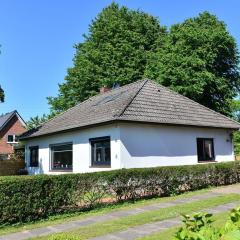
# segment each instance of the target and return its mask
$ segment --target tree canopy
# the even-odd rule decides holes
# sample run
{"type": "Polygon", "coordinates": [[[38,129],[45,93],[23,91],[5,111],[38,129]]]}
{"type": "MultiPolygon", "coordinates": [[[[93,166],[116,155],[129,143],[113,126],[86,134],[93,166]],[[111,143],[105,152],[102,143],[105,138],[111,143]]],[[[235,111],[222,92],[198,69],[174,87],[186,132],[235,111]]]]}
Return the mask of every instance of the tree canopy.
{"type": "Polygon", "coordinates": [[[89,27],[89,33],[84,36],[84,42],[75,45],[76,51],[73,61],[73,67],[69,69],[64,83],[59,85],[59,93],[57,97],[49,97],[48,99],[52,112],[61,112],[78,103],[99,92],[99,88],[104,85],[111,87],[116,83],[122,85],[130,83],[143,78],[148,54],[156,50],[156,41],[161,41],[166,32],[165,28],[161,27],[157,18],[143,12],[131,10],[125,7],[120,7],[117,3],[113,3],[105,9],[92,21],[89,27]]]}
{"type": "Polygon", "coordinates": [[[4,96],[5,98],[4,91],[1,87],[0,85],[0,102],[4,102],[4,96]]]}
{"type": "Polygon", "coordinates": [[[156,53],[151,54],[145,74],[150,78],[154,79],[163,85],[169,87],[178,92],[210,108],[226,115],[231,115],[232,112],[231,105],[233,98],[238,94],[240,81],[238,65],[239,59],[236,43],[234,39],[227,30],[226,25],[215,16],[205,12],[194,18],[189,18],[182,23],[173,25],[167,35],[165,43],[159,47],[156,53]]]}
{"type": "Polygon", "coordinates": [[[36,128],[38,127],[51,118],[50,115],[43,114],[42,116],[38,116],[32,117],[26,122],[27,128],[27,129],[31,129],[36,128]]]}
{"type": "Polygon", "coordinates": [[[161,26],[158,19],[141,11],[131,10],[125,7],[120,7],[117,3],[112,3],[95,18],[90,25],[88,34],[84,35],[84,42],[75,45],[76,52],[73,59],[73,67],[69,68],[64,82],[59,85],[59,91],[57,97],[48,97],[52,116],[67,109],[84,100],[98,93],[101,86],[112,87],[115,83],[122,85],[147,77],[184,95],[214,110],[232,117],[232,101],[239,92],[240,77],[238,68],[239,60],[238,52],[235,40],[228,31],[226,25],[215,16],[207,12],[203,12],[194,18],[190,18],[181,23],[173,25],[168,32],[165,27],[161,26]]]}

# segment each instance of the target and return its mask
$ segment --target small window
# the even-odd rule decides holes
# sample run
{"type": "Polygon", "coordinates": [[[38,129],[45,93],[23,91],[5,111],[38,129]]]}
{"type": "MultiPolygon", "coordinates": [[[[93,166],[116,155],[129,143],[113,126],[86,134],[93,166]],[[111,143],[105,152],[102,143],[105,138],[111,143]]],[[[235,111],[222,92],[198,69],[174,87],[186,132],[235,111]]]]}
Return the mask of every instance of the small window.
{"type": "Polygon", "coordinates": [[[91,156],[92,166],[110,166],[111,164],[111,160],[110,141],[110,137],[102,137],[104,138],[100,138],[90,139],[91,147],[91,156]]]}
{"type": "Polygon", "coordinates": [[[72,170],[72,160],[73,156],[72,149],[72,145],[71,143],[69,144],[60,144],[51,146],[51,162],[52,170],[72,170]]]}
{"type": "Polygon", "coordinates": [[[214,146],[213,139],[209,138],[198,138],[197,141],[197,147],[198,161],[213,161],[215,159],[214,150],[214,146]]]}
{"type": "Polygon", "coordinates": [[[15,142],[18,143],[19,141],[19,136],[16,136],[15,134],[15,142]]]}
{"type": "Polygon", "coordinates": [[[11,143],[14,142],[14,135],[8,135],[7,138],[7,142],[11,143]]]}
{"type": "Polygon", "coordinates": [[[17,143],[18,141],[18,137],[15,135],[8,135],[7,138],[7,142],[10,143],[17,143]]]}
{"type": "Polygon", "coordinates": [[[39,163],[38,157],[39,155],[39,148],[38,146],[34,146],[29,148],[30,150],[30,167],[38,167],[39,163]]]}

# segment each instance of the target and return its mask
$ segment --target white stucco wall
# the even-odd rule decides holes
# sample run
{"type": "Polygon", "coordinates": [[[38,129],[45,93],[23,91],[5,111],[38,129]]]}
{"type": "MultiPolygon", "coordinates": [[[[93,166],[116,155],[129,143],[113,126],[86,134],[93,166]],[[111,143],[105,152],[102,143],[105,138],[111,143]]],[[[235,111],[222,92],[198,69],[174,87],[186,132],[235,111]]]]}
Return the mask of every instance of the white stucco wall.
{"type": "Polygon", "coordinates": [[[68,142],[73,142],[73,173],[103,171],[115,169],[119,169],[121,167],[120,162],[120,152],[119,131],[119,127],[115,124],[111,125],[76,131],[69,133],[60,134],[52,136],[45,137],[33,139],[26,142],[25,149],[26,153],[25,158],[27,168],[31,174],[45,173],[48,174],[62,174],[58,171],[50,171],[50,150],[49,145],[68,142]],[[111,168],[91,168],[91,149],[89,141],[89,138],[102,137],[104,136],[110,136],[111,140],[111,168]],[[39,146],[39,168],[29,167],[30,157],[30,152],[28,148],[32,146],[39,146]]]}
{"type": "Polygon", "coordinates": [[[234,160],[233,147],[230,137],[230,131],[222,129],[186,127],[163,125],[132,124],[131,124],[121,124],[120,127],[121,151],[122,167],[127,168],[131,168],[135,167],[139,168],[160,166],[179,165],[198,164],[197,155],[197,145],[196,138],[214,138],[214,143],[215,159],[217,162],[234,160]]]}
{"type": "Polygon", "coordinates": [[[119,124],[114,124],[98,127],[45,137],[33,139],[26,142],[26,163],[31,174],[43,173],[50,174],[62,173],[60,172],[50,172],[50,150],[49,145],[67,142],[73,142],[73,172],[89,172],[100,171],[124,168],[138,168],[173,165],[178,165],[197,164],[197,149],[196,138],[214,138],[215,160],[219,162],[224,161],[230,161],[234,160],[233,149],[232,143],[230,137],[230,131],[222,129],[214,129],[160,125],[140,124],[130,123],[123,123],[119,124]],[[91,147],[89,141],[90,138],[101,137],[110,136],[111,140],[111,168],[91,168],[91,147]],[[29,168],[29,162],[30,158],[29,147],[39,145],[39,168],[29,168]]]}

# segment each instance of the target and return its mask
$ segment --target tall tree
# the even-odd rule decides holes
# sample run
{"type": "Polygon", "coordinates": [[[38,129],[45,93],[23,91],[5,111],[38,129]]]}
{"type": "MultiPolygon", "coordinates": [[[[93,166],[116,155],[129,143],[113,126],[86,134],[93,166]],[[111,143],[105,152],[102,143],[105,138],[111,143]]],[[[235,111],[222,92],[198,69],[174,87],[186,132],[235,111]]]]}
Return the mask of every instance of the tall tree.
{"type": "Polygon", "coordinates": [[[235,120],[239,122],[240,122],[240,100],[238,99],[234,99],[232,102],[232,108],[231,106],[232,111],[232,115],[235,120]]]}
{"type": "Polygon", "coordinates": [[[50,115],[43,114],[42,116],[38,116],[32,117],[26,122],[27,128],[27,129],[31,129],[36,128],[43,124],[43,123],[47,121],[51,118],[50,115]]]}
{"type": "Polygon", "coordinates": [[[239,91],[240,81],[238,65],[238,53],[235,40],[227,30],[224,22],[218,20],[216,16],[212,15],[207,12],[203,12],[197,17],[188,19],[182,23],[174,25],[171,27],[164,46],[159,47],[157,53],[151,54],[146,70],[145,75],[156,80],[160,83],[171,88],[176,91],[210,108],[227,115],[231,115],[231,105],[232,99],[236,96],[239,91]]]}
{"type": "Polygon", "coordinates": [[[4,102],[4,96],[5,98],[4,91],[1,87],[0,85],[0,102],[4,102]]]}
{"type": "MultiPolygon", "coordinates": [[[[4,91],[1,86],[0,84],[0,102],[4,102],[4,100],[5,96],[4,91]]],[[[1,48],[1,44],[0,46],[1,48]]]]}
{"type": "Polygon", "coordinates": [[[68,73],[63,84],[59,84],[59,93],[57,97],[49,97],[48,101],[51,107],[51,112],[60,112],[67,109],[80,101],[84,100],[98,92],[100,86],[106,85],[111,88],[114,83],[122,85],[133,82],[143,77],[147,60],[148,53],[156,50],[156,40],[163,38],[166,32],[165,28],[160,26],[158,19],[143,12],[130,10],[125,7],[120,7],[117,3],[113,3],[106,8],[94,19],[89,28],[89,33],[84,36],[84,42],[76,45],[76,52],[73,61],[73,67],[68,69],[68,73]]]}

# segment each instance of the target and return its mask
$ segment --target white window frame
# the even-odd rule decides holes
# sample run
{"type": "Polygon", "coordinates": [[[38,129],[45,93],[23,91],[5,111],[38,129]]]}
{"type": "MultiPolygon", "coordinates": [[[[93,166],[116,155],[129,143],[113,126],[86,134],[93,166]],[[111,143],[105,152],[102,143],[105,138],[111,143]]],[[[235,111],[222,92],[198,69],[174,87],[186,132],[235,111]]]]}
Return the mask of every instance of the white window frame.
{"type": "Polygon", "coordinates": [[[10,144],[15,144],[19,142],[17,140],[16,142],[17,136],[13,134],[12,134],[8,134],[7,137],[7,143],[10,144]],[[13,136],[13,141],[9,141],[9,136],[13,136]]]}

